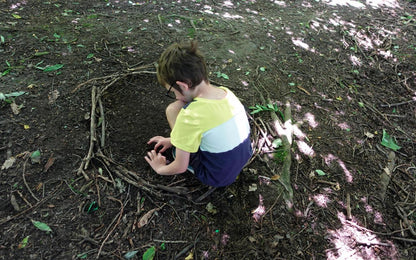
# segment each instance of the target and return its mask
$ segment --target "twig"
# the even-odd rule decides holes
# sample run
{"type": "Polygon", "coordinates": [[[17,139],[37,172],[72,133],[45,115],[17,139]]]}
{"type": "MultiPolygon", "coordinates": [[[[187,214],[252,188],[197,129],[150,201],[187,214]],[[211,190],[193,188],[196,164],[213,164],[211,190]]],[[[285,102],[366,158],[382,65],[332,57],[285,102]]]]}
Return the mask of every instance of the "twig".
{"type": "Polygon", "coordinates": [[[123,203],[119,200],[115,198],[111,197],[107,197],[111,200],[119,202],[121,206],[121,208],[119,214],[119,218],[118,216],[117,222],[113,227],[106,237],[103,241],[101,245],[97,254],[96,260],[97,258],[98,260],[101,253],[103,247],[105,243],[108,239],[112,233],[118,225],[119,224],[121,219],[123,215],[124,207],[123,203]]]}
{"type": "Polygon", "coordinates": [[[100,120],[101,126],[101,141],[100,145],[102,149],[105,145],[105,122],[106,124],[105,118],[104,107],[102,102],[101,95],[98,98],[99,107],[100,111],[100,116],[101,122],[100,120]]]}
{"type": "Polygon", "coordinates": [[[90,123],[90,143],[89,150],[87,156],[84,160],[85,160],[84,171],[88,168],[89,163],[93,154],[94,143],[96,140],[96,121],[95,119],[96,115],[97,95],[97,87],[93,85],[91,96],[92,104],[91,108],[90,123]]]}
{"type": "Polygon", "coordinates": [[[52,198],[55,193],[59,190],[61,190],[60,187],[61,187],[63,182],[61,180],[61,182],[58,186],[49,196],[44,198],[31,207],[26,209],[15,215],[11,217],[6,217],[0,220],[0,225],[4,224],[10,221],[15,219],[20,216],[30,211],[35,209],[44,203],[51,198],[52,198]]]}
{"type": "Polygon", "coordinates": [[[203,200],[215,191],[217,189],[214,187],[210,187],[209,190],[195,200],[197,202],[201,202],[203,200]]]}
{"type": "Polygon", "coordinates": [[[195,246],[195,245],[199,240],[199,239],[198,237],[195,241],[187,246],[177,254],[174,258],[175,259],[177,259],[183,255],[187,252],[193,247],[195,246]]]}
{"type": "Polygon", "coordinates": [[[24,162],[23,167],[22,178],[23,176],[23,181],[25,185],[29,192],[35,200],[39,202],[39,200],[34,194],[30,188],[27,182],[26,183],[25,174],[25,170],[26,164],[29,158],[28,156],[24,162]]]}
{"type": "Polygon", "coordinates": [[[409,230],[413,236],[416,236],[416,233],[411,223],[409,223],[409,219],[408,221],[406,214],[407,215],[404,211],[400,206],[396,206],[396,209],[398,214],[404,222],[406,225],[406,226],[409,230]]]}
{"type": "Polygon", "coordinates": [[[402,102],[391,104],[381,104],[380,107],[390,107],[388,108],[395,106],[399,106],[407,104],[414,102],[416,102],[416,100],[409,100],[407,101],[402,102]]]}
{"type": "Polygon", "coordinates": [[[26,204],[30,207],[34,206],[23,196],[23,194],[18,190],[15,191],[18,193],[18,194],[26,204]]]}
{"type": "Polygon", "coordinates": [[[415,239],[411,239],[399,237],[390,237],[393,239],[399,240],[407,242],[416,243],[416,240],[415,239]]]}
{"type": "Polygon", "coordinates": [[[154,242],[163,243],[188,243],[188,241],[178,240],[179,241],[165,240],[153,239],[154,242]]]}
{"type": "Polygon", "coordinates": [[[351,194],[347,193],[346,198],[346,211],[347,219],[350,220],[351,220],[352,216],[351,215],[351,208],[350,195],[351,194]]]}

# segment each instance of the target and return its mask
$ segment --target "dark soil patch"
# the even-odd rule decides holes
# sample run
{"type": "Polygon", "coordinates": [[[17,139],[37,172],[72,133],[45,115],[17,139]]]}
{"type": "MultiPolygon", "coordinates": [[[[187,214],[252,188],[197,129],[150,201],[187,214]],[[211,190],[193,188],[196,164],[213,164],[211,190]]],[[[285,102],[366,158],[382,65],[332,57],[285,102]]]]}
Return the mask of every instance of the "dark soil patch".
{"type": "Polygon", "coordinates": [[[408,259],[415,255],[415,215],[416,72],[415,5],[413,1],[353,2],[344,5],[339,1],[308,2],[280,1],[187,1],[169,3],[122,1],[0,1],[0,93],[8,94],[22,90],[27,93],[0,103],[0,156],[1,172],[0,195],[0,259],[94,259],[123,259],[128,252],[137,259],[154,246],[156,259],[254,259],[408,259]],[[196,38],[206,55],[213,83],[230,87],[247,107],[262,103],[261,94],[283,110],[285,102],[289,101],[292,111],[292,124],[297,126],[291,151],[293,157],[290,178],[294,192],[293,207],[289,210],[284,199],[284,190],[278,179],[282,166],[262,142],[261,129],[270,142],[277,138],[269,112],[255,113],[251,122],[256,155],[234,184],[203,197],[210,189],[200,183],[189,173],[171,177],[154,174],[143,158],[150,147],[145,143],[154,135],[170,135],[164,112],[169,101],[158,84],[151,65],[145,69],[150,73],[134,74],[135,68],[153,63],[170,43],[196,38]],[[94,155],[85,171],[88,180],[77,172],[90,147],[91,93],[93,86],[100,89],[109,86],[101,95],[102,107],[105,112],[105,144],[100,148],[102,122],[97,115],[97,140],[94,144],[94,155]],[[390,162],[388,158],[392,150],[381,144],[384,130],[402,147],[397,151],[389,179],[383,175],[390,162]],[[114,169],[134,172],[148,184],[127,183],[114,169]],[[252,215],[262,201],[266,213],[256,222],[252,215]],[[32,221],[48,224],[53,232],[45,232],[36,227],[32,221]],[[40,163],[32,163],[29,155],[38,149],[41,154],[40,163]],[[44,68],[60,64],[62,68],[50,71],[44,68]],[[108,158],[97,156],[98,150],[108,158]],[[140,228],[139,219],[146,220],[140,228]],[[180,189],[177,194],[168,189],[180,189]]]}

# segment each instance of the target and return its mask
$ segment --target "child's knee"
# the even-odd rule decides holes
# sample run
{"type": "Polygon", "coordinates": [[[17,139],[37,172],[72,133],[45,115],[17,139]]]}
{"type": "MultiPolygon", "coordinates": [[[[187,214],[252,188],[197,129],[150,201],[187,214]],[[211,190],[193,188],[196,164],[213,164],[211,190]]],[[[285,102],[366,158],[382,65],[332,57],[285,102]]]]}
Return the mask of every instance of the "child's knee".
{"type": "Polygon", "coordinates": [[[176,117],[182,107],[183,107],[184,103],[181,101],[178,100],[174,102],[169,104],[166,109],[166,115],[167,117],[174,116],[176,117]]]}
{"type": "Polygon", "coordinates": [[[166,114],[167,119],[171,128],[173,128],[174,125],[176,121],[176,119],[182,107],[185,105],[183,101],[178,100],[168,105],[165,112],[166,114]]]}

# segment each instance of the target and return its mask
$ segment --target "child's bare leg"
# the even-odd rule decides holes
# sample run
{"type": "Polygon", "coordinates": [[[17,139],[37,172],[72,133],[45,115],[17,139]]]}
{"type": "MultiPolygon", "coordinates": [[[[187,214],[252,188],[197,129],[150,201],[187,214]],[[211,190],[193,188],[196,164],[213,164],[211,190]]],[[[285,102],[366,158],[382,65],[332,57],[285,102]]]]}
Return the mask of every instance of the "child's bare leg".
{"type": "Polygon", "coordinates": [[[176,119],[181,109],[185,104],[183,101],[177,100],[176,101],[168,105],[168,106],[166,109],[166,116],[171,129],[173,129],[174,124],[175,126],[176,119]]]}

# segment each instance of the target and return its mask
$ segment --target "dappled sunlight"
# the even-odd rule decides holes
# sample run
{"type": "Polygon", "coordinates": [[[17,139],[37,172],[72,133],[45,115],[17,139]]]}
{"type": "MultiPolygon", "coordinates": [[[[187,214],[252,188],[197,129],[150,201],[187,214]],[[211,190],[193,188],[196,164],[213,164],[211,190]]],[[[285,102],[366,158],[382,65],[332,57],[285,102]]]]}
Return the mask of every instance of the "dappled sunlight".
{"type": "Polygon", "coordinates": [[[328,260],[343,259],[381,259],[399,259],[395,245],[390,241],[383,242],[370,230],[362,226],[355,220],[347,220],[346,216],[342,213],[338,211],[338,218],[341,223],[341,228],[334,230],[328,229],[329,241],[335,246],[325,251],[328,260]]]}
{"type": "Polygon", "coordinates": [[[286,7],[286,3],[284,1],[272,0],[271,1],[271,2],[282,7],[286,7]]]}
{"type": "Polygon", "coordinates": [[[315,117],[312,113],[308,112],[307,112],[304,117],[304,120],[308,123],[311,128],[315,128],[319,125],[317,121],[316,122],[315,117]]]}
{"type": "Polygon", "coordinates": [[[355,66],[361,66],[362,63],[360,58],[359,58],[355,55],[350,55],[350,59],[351,63],[355,66]]]}
{"type": "Polygon", "coordinates": [[[308,145],[305,141],[299,140],[300,141],[296,141],[297,146],[300,152],[308,156],[309,157],[313,158],[315,156],[315,152],[312,147],[308,145]]]}
{"type": "Polygon", "coordinates": [[[252,215],[253,219],[257,222],[260,222],[263,215],[264,216],[266,212],[266,209],[263,202],[263,197],[260,193],[259,195],[259,204],[257,208],[252,211],[252,215]]]}
{"type": "Polygon", "coordinates": [[[361,201],[364,205],[364,208],[366,212],[373,215],[374,217],[374,223],[381,225],[385,225],[383,221],[383,218],[381,213],[377,211],[376,212],[370,204],[368,204],[367,197],[363,197],[362,199],[361,197],[361,201]]]}
{"type": "Polygon", "coordinates": [[[316,205],[323,208],[327,208],[328,205],[331,201],[328,196],[329,195],[321,194],[316,194],[318,195],[313,195],[313,197],[312,198],[316,205]]]}
{"type": "Polygon", "coordinates": [[[364,9],[365,7],[365,5],[358,1],[348,0],[326,0],[328,1],[323,1],[325,2],[329,5],[334,6],[348,6],[360,9],[364,9]]]}
{"type": "Polygon", "coordinates": [[[353,181],[353,176],[350,170],[348,170],[344,162],[334,155],[333,154],[329,154],[323,157],[323,158],[326,165],[330,167],[334,160],[335,161],[336,161],[343,171],[347,182],[352,183],[353,181]]]}
{"type": "Polygon", "coordinates": [[[374,8],[388,7],[389,8],[400,8],[400,6],[397,0],[367,0],[366,3],[368,5],[374,8]]]}
{"type": "Polygon", "coordinates": [[[234,8],[234,3],[233,5],[232,1],[227,1],[229,0],[225,1],[222,3],[223,8],[224,7],[231,8],[234,8]]]}
{"type": "Polygon", "coordinates": [[[229,19],[242,19],[244,18],[240,15],[234,15],[227,12],[226,12],[222,14],[221,17],[229,19]]]}
{"type": "Polygon", "coordinates": [[[339,123],[338,126],[339,127],[343,130],[349,130],[347,131],[351,130],[351,128],[347,122],[341,122],[343,123],[339,123]]]}
{"type": "Polygon", "coordinates": [[[310,48],[310,46],[301,39],[300,38],[296,38],[292,37],[292,41],[294,45],[300,47],[304,49],[312,52],[313,54],[315,51],[315,49],[314,48],[310,48]]]}

